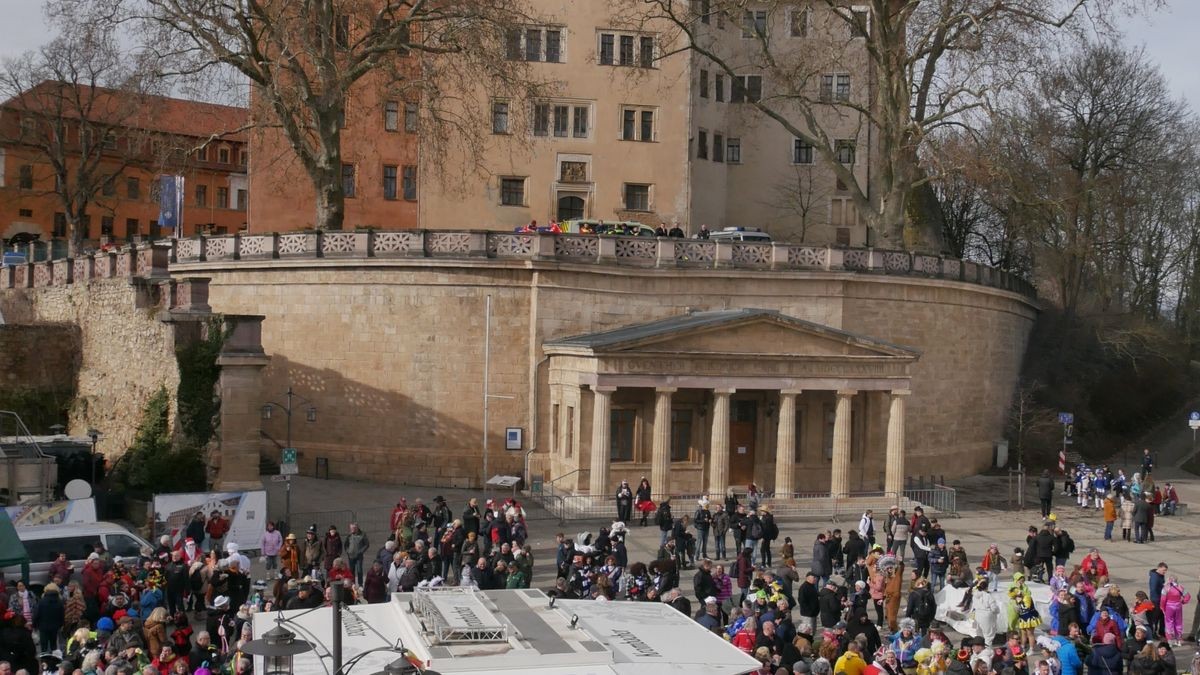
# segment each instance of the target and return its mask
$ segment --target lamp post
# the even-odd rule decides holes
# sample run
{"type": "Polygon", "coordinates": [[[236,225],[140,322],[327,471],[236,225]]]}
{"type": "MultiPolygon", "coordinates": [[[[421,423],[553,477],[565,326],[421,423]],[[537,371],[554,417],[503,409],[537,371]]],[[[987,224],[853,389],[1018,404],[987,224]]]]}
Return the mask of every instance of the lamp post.
{"type": "MultiPolygon", "coordinates": [[[[262,420],[271,420],[273,408],[278,408],[286,414],[286,440],[285,451],[294,451],[292,444],[292,427],[293,405],[296,399],[308,406],[305,410],[305,417],[307,422],[312,423],[316,421],[316,409],[311,401],[294,393],[290,385],[286,392],[286,405],[271,401],[266,402],[261,409],[262,420]]],[[[291,482],[291,473],[286,473],[286,491],[285,522],[290,532],[291,482]]],[[[281,473],[283,464],[281,461],[281,473]]]]}
{"type": "Polygon", "coordinates": [[[291,675],[293,671],[292,661],[294,656],[309,652],[315,648],[312,644],[303,640],[297,640],[295,633],[288,630],[279,622],[276,626],[263,634],[262,638],[248,642],[242,647],[243,651],[252,655],[265,657],[265,675],[291,675]]]}
{"type": "Polygon", "coordinates": [[[98,441],[101,436],[100,432],[94,428],[88,428],[87,435],[91,441],[91,453],[90,457],[91,469],[91,484],[93,492],[95,492],[96,476],[96,469],[97,447],[98,441]]]}

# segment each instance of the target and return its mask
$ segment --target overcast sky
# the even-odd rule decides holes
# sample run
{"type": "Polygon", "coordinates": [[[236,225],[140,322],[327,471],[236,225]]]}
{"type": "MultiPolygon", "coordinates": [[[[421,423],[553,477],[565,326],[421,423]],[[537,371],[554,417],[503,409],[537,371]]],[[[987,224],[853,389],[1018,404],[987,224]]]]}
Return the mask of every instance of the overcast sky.
{"type": "MultiPolygon", "coordinates": [[[[1196,64],[1200,53],[1195,32],[1200,23],[1200,0],[1169,0],[1171,6],[1146,18],[1134,18],[1127,22],[1126,31],[1130,44],[1144,44],[1150,58],[1157,62],[1176,93],[1186,98],[1194,111],[1200,111],[1200,68],[1196,64]]],[[[27,50],[36,48],[48,38],[49,30],[45,28],[40,2],[36,0],[0,0],[0,58],[16,56],[27,50]]]]}

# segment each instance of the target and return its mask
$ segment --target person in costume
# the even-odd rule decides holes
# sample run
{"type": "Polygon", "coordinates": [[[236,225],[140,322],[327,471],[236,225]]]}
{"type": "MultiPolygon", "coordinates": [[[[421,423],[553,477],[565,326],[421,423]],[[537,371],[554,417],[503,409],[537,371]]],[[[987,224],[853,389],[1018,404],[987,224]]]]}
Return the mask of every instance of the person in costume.
{"type": "Polygon", "coordinates": [[[1015,573],[1013,579],[1013,583],[1008,592],[1011,603],[1012,622],[1020,636],[1020,645],[1025,649],[1026,653],[1033,650],[1036,644],[1034,631],[1042,623],[1040,615],[1035,605],[1030,591],[1025,582],[1025,576],[1021,573],[1015,573]]]}

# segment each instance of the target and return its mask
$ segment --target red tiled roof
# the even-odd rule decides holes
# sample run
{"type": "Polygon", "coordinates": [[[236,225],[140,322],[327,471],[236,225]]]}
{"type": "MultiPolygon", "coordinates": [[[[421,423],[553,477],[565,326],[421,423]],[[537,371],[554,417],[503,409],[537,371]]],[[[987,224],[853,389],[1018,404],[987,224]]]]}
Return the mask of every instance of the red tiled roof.
{"type": "MultiPolygon", "coordinates": [[[[97,87],[89,92],[86,88],[81,98],[94,116],[111,116],[120,118],[112,121],[125,126],[169,134],[194,137],[207,137],[215,134],[231,140],[247,141],[246,131],[230,133],[247,125],[249,114],[246,108],[222,105],[148,94],[130,94],[117,90],[97,87]],[[136,110],[130,110],[129,101],[122,98],[136,96],[136,110]]],[[[37,110],[51,104],[49,97],[57,96],[57,89],[73,85],[48,80],[22,94],[3,103],[4,108],[37,110]]],[[[71,109],[63,111],[65,115],[73,114],[71,109]]]]}

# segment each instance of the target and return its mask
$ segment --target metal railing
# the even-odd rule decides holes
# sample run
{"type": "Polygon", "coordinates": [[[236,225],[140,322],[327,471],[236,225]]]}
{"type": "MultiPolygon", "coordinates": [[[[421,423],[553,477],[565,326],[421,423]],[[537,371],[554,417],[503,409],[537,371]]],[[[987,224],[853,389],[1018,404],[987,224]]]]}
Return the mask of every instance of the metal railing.
{"type": "Polygon", "coordinates": [[[915,505],[919,504],[929,511],[933,511],[946,515],[957,515],[957,489],[942,485],[933,485],[925,488],[904,489],[904,496],[915,505]]]}

